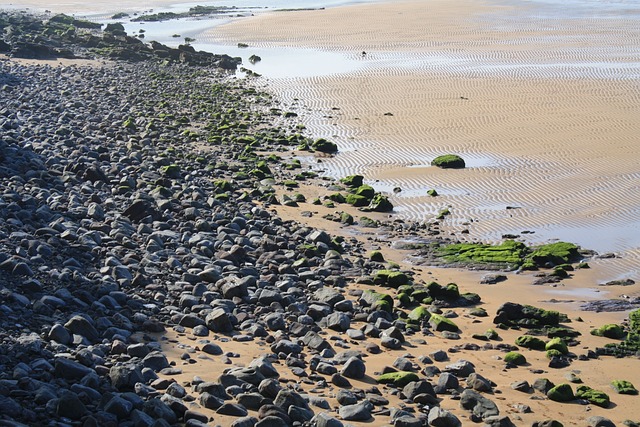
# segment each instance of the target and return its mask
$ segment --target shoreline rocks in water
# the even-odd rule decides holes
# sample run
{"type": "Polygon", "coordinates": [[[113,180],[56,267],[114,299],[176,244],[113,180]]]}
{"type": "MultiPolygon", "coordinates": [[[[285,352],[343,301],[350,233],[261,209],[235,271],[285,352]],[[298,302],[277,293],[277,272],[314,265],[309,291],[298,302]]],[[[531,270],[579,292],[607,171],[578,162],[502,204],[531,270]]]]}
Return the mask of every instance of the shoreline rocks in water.
{"type": "MultiPolygon", "coordinates": [[[[0,110],[0,312],[0,398],[3,422],[50,425],[204,425],[223,416],[236,418],[232,425],[342,425],[341,420],[390,422],[399,425],[461,425],[460,418],[509,425],[491,395],[497,384],[475,372],[476,366],[467,360],[446,361],[460,349],[512,352],[518,347],[497,341],[497,333],[487,334],[483,347],[471,342],[423,355],[410,354],[414,342],[435,339],[457,341],[466,335],[453,320],[458,309],[479,304],[479,295],[461,292],[456,284],[416,283],[412,273],[379,259],[369,259],[361,243],[277,217],[268,207],[277,200],[274,187],[309,176],[288,170],[274,154],[290,150],[305,140],[288,132],[288,117],[274,118],[270,96],[213,68],[191,67],[187,63],[117,62],[100,67],[70,67],[28,66],[0,60],[0,89],[4,103],[0,110]],[[184,384],[166,379],[180,374],[181,366],[168,359],[158,338],[168,329],[197,336],[201,351],[210,356],[236,357],[215,342],[261,342],[264,353],[245,366],[236,366],[184,384]],[[376,374],[366,364],[367,355],[394,350],[407,353],[376,374]],[[317,389],[338,388],[335,407],[326,398],[307,391],[310,384],[317,389]],[[462,409],[458,415],[437,406],[444,397],[458,398],[462,409]],[[383,379],[365,389],[350,387],[351,382],[375,378],[383,379]],[[368,342],[367,353],[349,347],[355,343],[368,342]],[[356,283],[373,288],[361,292],[346,285],[356,283]],[[389,399],[400,396],[403,404],[390,408],[389,399]]],[[[498,323],[506,328],[551,326],[572,345],[571,329],[557,326],[563,316],[527,306],[505,305],[498,323]]],[[[186,352],[182,361],[202,364],[186,352]]],[[[557,364],[575,358],[563,353],[557,364]]],[[[531,334],[551,333],[531,328],[531,334]]]]}

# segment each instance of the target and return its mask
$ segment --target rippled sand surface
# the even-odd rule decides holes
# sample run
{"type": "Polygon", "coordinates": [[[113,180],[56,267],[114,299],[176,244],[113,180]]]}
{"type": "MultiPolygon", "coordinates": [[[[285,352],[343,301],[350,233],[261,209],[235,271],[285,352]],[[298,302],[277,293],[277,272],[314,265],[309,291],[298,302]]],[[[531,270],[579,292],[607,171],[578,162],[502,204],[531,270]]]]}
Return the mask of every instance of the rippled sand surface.
{"type": "Polygon", "coordinates": [[[305,78],[271,76],[269,83],[289,102],[307,113],[305,120],[312,132],[332,138],[342,147],[339,155],[321,165],[330,176],[364,173],[381,190],[403,189],[393,197],[401,216],[414,220],[430,220],[444,207],[450,205],[452,214],[446,221],[454,233],[469,229],[466,239],[499,239],[503,233],[536,232],[522,236],[533,242],[556,238],[574,241],[601,252],[625,250],[637,262],[633,249],[640,247],[640,55],[640,4],[633,2],[568,1],[460,1],[430,0],[394,2],[299,12],[282,12],[240,20],[200,36],[199,40],[233,44],[241,42],[262,48],[302,47],[341,53],[359,66],[305,78]],[[428,165],[436,155],[452,152],[463,156],[470,167],[463,170],[439,170],[428,165]],[[429,199],[425,191],[434,187],[441,196],[429,199]]]}

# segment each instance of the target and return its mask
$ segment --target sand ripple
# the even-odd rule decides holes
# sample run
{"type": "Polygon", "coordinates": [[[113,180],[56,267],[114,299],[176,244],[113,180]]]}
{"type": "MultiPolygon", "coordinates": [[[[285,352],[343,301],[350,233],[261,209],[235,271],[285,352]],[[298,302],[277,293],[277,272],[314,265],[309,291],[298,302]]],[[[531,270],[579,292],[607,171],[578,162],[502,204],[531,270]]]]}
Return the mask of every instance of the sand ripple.
{"type": "Polygon", "coordinates": [[[341,53],[359,67],[305,78],[269,78],[269,83],[287,103],[304,100],[303,121],[314,134],[335,139],[341,148],[339,155],[316,166],[334,178],[362,172],[382,191],[402,187],[402,193],[392,195],[401,217],[429,222],[442,207],[451,206],[452,215],[443,222],[462,239],[500,239],[502,233],[536,232],[522,236],[533,242],[554,238],[568,239],[603,252],[640,247],[640,198],[639,183],[640,87],[640,6],[630,3],[605,4],[588,0],[572,2],[571,9],[549,2],[487,2],[463,1],[453,6],[440,0],[431,0],[427,9],[424,2],[402,2],[412,13],[397,16],[400,6],[392,4],[357,6],[346,9],[268,16],[238,22],[205,35],[213,41],[234,40],[265,47],[311,47],[341,53]],[[465,157],[469,167],[461,171],[442,171],[428,166],[434,156],[452,151],[465,157]],[[442,195],[433,199],[424,194],[433,187],[442,195]]]}

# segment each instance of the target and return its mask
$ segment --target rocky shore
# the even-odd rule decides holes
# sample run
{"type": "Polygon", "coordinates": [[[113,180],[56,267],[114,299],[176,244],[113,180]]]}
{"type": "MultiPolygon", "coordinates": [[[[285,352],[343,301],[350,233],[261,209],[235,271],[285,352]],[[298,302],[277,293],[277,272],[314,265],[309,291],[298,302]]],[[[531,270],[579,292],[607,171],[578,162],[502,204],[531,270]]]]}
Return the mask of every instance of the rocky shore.
{"type": "MultiPolygon", "coordinates": [[[[590,363],[615,351],[602,348],[578,349],[579,334],[560,313],[507,302],[495,313],[491,330],[471,336],[462,335],[457,316],[479,322],[489,314],[478,305],[482,296],[459,289],[457,285],[414,280],[412,273],[386,261],[380,253],[367,253],[361,240],[327,233],[297,222],[281,220],[269,207],[302,202],[290,189],[316,176],[284,155],[297,147],[331,152],[330,143],[304,137],[294,115],[281,110],[272,96],[225,72],[221,63],[199,64],[184,60],[166,61],[156,55],[137,62],[116,61],[90,67],[29,65],[6,59],[0,61],[0,288],[2,317],[0,321],[0,425],[164,426],[232,425],[236,427],[306,425],[333,427],[360,422],[406,426],[458,426],[467,421],[494,426],[520,425],[518,415],[504,415],[494,400],[501,385],[480,374],[473,362],[451,356],[458,352],[495,351],[506,370],[526,363],[521,349],[545,350],[549,368],[561,369],[576,361],[590,363]],[[248,363],[181,382],[173,380],[185,366],[207,363],[207,358],[235,358],[235,344],[255,342],[263,352],[248,363]],[[193,337],[195,347],[178,361],[168,358],[163,348],[166,333],[193,337]],[[375,372],[366,362],[368,356],[389,352],[394,361],[375,372]],[[420,353],[426,337],[444,347],[420,353]],[[498,337],[509,332],[521,335],[514,344],[498,337]],[[441,408],[442,401],[459,405],[456,412],[441,408]]],[[[565,401],[608,407],[609,395],[586,386],[557,385],[541,377],[531,384],[524,380],[506,385],[510,393],[526,393],[540,400],[565,401]]],[[[638,315],[620,328],[618,356],[635,354],[640,323],[638,315]]],[[[388,222],[384,229],[397,235],[437,237],[438,232],[418,225],[388,222]]],[[[587,421],[590,426],[614,425],[607,417],[593,416],[587,421]]],[[[540,413],[537,426],[562,425],[540,413]]],[[[616,383],[618,393],[634,393],[633,384],[616,383]]],[[[77,44],[62,44],[59,48],[77,48],[77,44]]]]}

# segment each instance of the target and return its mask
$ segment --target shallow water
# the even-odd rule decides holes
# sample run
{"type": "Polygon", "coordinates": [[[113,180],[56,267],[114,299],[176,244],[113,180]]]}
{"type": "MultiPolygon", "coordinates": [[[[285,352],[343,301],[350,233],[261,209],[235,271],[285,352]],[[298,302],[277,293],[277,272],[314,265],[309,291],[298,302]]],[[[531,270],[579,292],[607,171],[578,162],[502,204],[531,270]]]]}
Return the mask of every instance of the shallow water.
{"type": "MultiPolygon", "coordinates": [[[[553,37],[542,34],[547,50],[534,56],[503,57],[493,49],[449,52],[377,52],[363,60],[358,52],[317,50],[261,45],[241,49],[234,45],[221,45],[204,35],[205,31],[233,19],[225,15],[213,19],[169,21],[158,23],[126,23],[127,30],[136,32],[143,27],[147,41],[154,39],[172,45],[180,44],[185,36],[195,38],[194,48],[243,57],[244,66],[266,77],[268,82],[288,102],[300,96],[300,91],[291,91],[291,86],[297,84],[311,85],[315,78],[344,74],[344,76],[383,73],[390,67],[407,71],[435,72],[453,76],[498,77],[548,79],[600,79],[608,82],[640,80],[640,41],[629,49],[620,49],[601,41],[594,44],[587,38],[577,38],[570,55],[555,46],[553,37]],[[251,65],[247,58],[257,54],[263,60],[251,65]],[[179,32],[180,38],[170,37],[179,32]]],[[[600,252],[619,252],[640,247],[640,206],[618,214],[598,216],[596,212],[586,215],[583,224],[571,220],[576,210],[557,211],[546,224],[535,220],[536,215],[552,207],[554,198],[528,204],[517,203],[517,195],[499,189],[501,179],[510,179],[506,174],[517,169],[544,168],[555,169],[558,165],[540,163],[540,159],[534,160],[466,150],[462,153],[470,168],[482,170],[498,188],[491,188],[489,194],[473,185],[454,186],[444,181],[378,179],[370,182],[375,188],[392,194],[394,187],[402,187],[402,191],[394,196],[398,214],[406,219],[423,220],[449,204],[466,212],[468,216],[448,219],[454,224],[462,224],[471,218],[481,222],[474,224],[475,235],[487,240],[499,241],[502,233],[518,233],[524,230],[536,231],[523,237],[531,244],[555,239],[571,241],[600,252]],[[434,187],[443,197],[434,202],[420,197],[427,189],[434,187]],[[513,204],[523,210],[507,212],[504,208],[513,204]]],[[[408,152],[390,150],[388,144],[383,157],[361,156],[370,144],[359,139],[357,130],[337,129],[319,112],[307,118],[307,127],[313,133],[334,138],[341,148],[341,153],[332,160],[325,160],[321,166],[324,174],[338,178],[347,174],[406,167],[428,171],[430,161],[436,153],[433,149],[423,148],[408,152]]],[[[535,15],[525,18],[528,25],[544,22],[552,26],[559,20],[585,17],[602,24],[603,37],[615,37],[615,23],[620,15],[640,21],[640,8],[635,0],[531,0],[521,6],[534,6],[535,15]]],[[[284,1],[227,0],[220,2],[178,3],[167,10],[182,11],[196,4],[240,7],[239,14],[262,13],[285,7],[284,1]]],[[[354,2],[299,0],[285,3],[288,9],[329,7],[354,2]]],[[[512,31],[514,23],[508,17],[490,23],[497,30],[512,31]]],[[[578,189],[587,199],[598,192],[607,193],[609,188],[578,189]]],[[[514,48],[528,40],[518,39],[516,30],[516,39],[503,41],[514,48]]],[[[514,6],[513,0],[497,0],[492,3],[514,6]]],[[[596,205],[607,199],[596,197],[592,200],[596,205]]],[[[627,262],[633,273],[638,273],[638,268],[627,262]]],[[[579,175],[580,171],[569,171],[566,176],[579,175]]],[[[546,179],[541,172],[531,179],[546,179]]],[[[309,86],[308,95],[315,96],[309,86]]]]}

